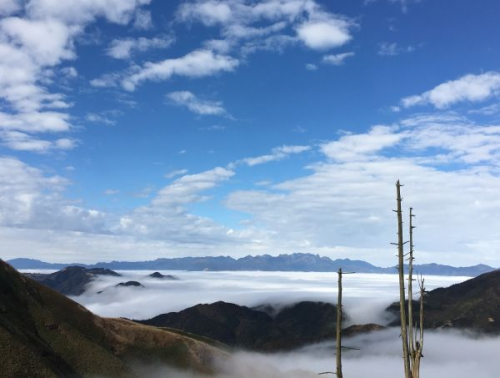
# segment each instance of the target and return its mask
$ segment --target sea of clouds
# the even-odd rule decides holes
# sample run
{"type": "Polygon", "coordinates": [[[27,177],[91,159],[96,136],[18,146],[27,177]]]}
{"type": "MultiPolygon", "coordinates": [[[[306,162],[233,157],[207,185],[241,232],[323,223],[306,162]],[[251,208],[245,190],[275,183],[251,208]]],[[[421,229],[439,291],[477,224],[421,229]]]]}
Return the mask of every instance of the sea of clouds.
{"type": "MultiPolygon", "coordinates": [[[[205,272],[161,271],[164,275],[175,275],[179,280],[161,280],[148,277],[151,271],[119,271],[122,277],[101,276],[89,286],[83,295],[73,298],[96,314],[109,317],[124,317],[132,319],[147,319],[163,313],[182,310],[200,303],[212,303],[218,301],[223,301],[251,307],[266,304],[271,304],[278,307],[305,300],[320,301],[336,303],[337,297],[337,274],[317,272],[205,272]],[[145,287],[115,287],[119,282],[138,281],[145,287]]],[[[345,310],[351,324],[375,322],[380,323],[384,322],[383,311],[391,302],[398,300],[398,276],[394,274],[350,274],[343,277],[343,289],[345,310]]],[[[468,277],[452,277],[428,276],[425,283],[428,290],[464,281],[468,277]]]]}
{"type": "MultiPolygon", "coordinates": [[[[160,271],[165,275],[175,275],[179,280],[160,280],[147,277],[153,271],[120,271],[121,277],[110,277],[102,276],[88,286],[84,294],[74,299],[98,315],[112,317],[124,317],[132,319],[147,319],[160,314],[180,310],[201,303],[211,303],[221,300],[251,307],[264,304],[271,304],[278,307],[304,300],[322,301],[336,303],[337,293],[337,273],[299,272],[204,272],[160,271]],[[138,281],[145,287],[115,287],[119,282],[138,281]]],[[[498,354],[500,347],[500,337],[480,338],[458,331],[427,331],[425,336],[424,355],[421,371],[421,378],[498,378],[500,369],[498,354]]],[[[218,378],[308,378],[317,377],[318,373],[335,371],[335,350],[332,343],[320,343],[293,352],[265,354],[240,351],[235,353],[230,360],[221,362],[219,368],[221,372],[218,378]]],[[[346,350],[343,354],[344,378],[382,377],[387,378],[399,378],[404,375],[401,354],[401,341],[398,328],[382,331],[358,336],[344,340],[344,345],[358,350],[346,350]]],[[[389,274],[353,274],[344,276],[344,307],[348,317],[347,324],[374,323],[386,324],[389,319],[383,310],[391,303],[398,300],[398,276],[389,274]]],[[[137,366],[139,375],[150,377],[195,378],[199,376],[161,366],[137,366]]],[[[426,276],[424,281],[428,290],[447,286],[464,281],[469,277],[426,276]]]]}

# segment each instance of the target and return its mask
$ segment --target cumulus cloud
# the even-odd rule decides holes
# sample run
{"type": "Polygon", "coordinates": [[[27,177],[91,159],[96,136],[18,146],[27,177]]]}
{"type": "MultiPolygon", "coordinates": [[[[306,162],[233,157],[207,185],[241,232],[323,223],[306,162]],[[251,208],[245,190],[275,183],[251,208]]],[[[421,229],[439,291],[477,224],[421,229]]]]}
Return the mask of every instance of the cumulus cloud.
{"type": "Polygon", "coordinates": [[[175,39],[171,37],[157,37],[148,39],[148,38],[141,37],[136,39],[130,38],[113,40],[106,52],[108,56],[117,59],[129,59],[135,52],[145,52],[152,49],[163,49],[169,47],[173,43],[175,39]]]}
{"type": "Polygon", "coordinates": [[[344,19],[329,17],[329,18],[317,20],[311,20],[300,24],[297,28],[297,34],[299,39],[308,47],[315,50],[325,50],[342,46],[351,40],[350,28],[352,27],[352,24],[344,19]]]}
{"type": "Polygon", "coordinates": [[[175,180],[170,184],[160,189],[149,205],[140,207],[128,214],[121,217],[117,225],[113,227],[114,233],[144,236],[172,241],[188,243],[204,243],[211,244],[218,241],[229,241],[227,228],[210,219],[194,215],[188,211],[187,205],[205,201],[210,198],[202,193],[215,187],[225,181],[229,180],[235,173],[228,169],[218,167],[211,170],[191,175],[185,175],[175,180]]]}
{"type": "MultiPolygon", "coordinates": [[[[196,174],[182,176],[157,192],[149,205],[143,206],[121,215],[106,213],[82,206],[77,202],[65,199],[63,193],[69,182],[60,176],[48,176],[41,170],[28,165],[15,158],[0,158],[0,180],[3,184],[0,188],[0,227],[43,230],[53,230],[59,233],[66,231],[73,232],[84,232],[95,235],[86,237],[84,244],[88,245],[98,242],[106,235],[114,241],[108,246],[115,245],[116,251],[121,250],[116,244],[120,239],[113,236],[128,237],[145,237],[152,240],[158,240],[162,247],[171,249],[171,245],[205,244],[208,249],[222,243],[232,243],[227,228],[210,219],[191,214],[187,205],[205,201],[211,198],[203,193],[230,179],[235,173],[225,168],[217,168],[196,174]]],[[[40,145],[36,149],[47,149],[51,146],[40,145]]],[[[73,234],[69,240],[79,239],[78,234],[73,234]]],[[[70,143],[63,140],[57,140],[52,143],[70,143]]],[[[6,241],[5,252],[12,246],[6,241]]],[[[64,237],[60,244],[65,246],[67,241],[64,237]]],[[[108,195],[117,193],[113,191],[106,191],[108,195]]]]}
{"type": "MultiPolygon", "coordinates": [[[[3,210],[0,214],[0,225],[6,227],[14,227],[40,229],[49,229],[87,231],[101,231],[103,227],[103,214],[96,210],[82,208],[62,198],[61,193],[70,182],[59,176],[47,176],[39,169],[29,166],[15,158],[0,158],[0,181],[2,185],[0,189],[0,206],[3,210]]],[[[63,141],[59,143],[67,143],[63,141]]]]}
{"type": "Polygon", "coordinates": [[[291,146],[286,145],[272,149],[271,154],[264,155],[255,157],[245,158],[240,161],[240,162],[249,166],[253,166],[262,164],[274,161],[278,161],[286,158],[291,155],[295,154],[299,154],[306,151],[310,150],[312,148],[309,146],[291,146]]]}
{"type": "Polygon", "coordinates": [[[333,65],[339,66],[344,64],[346,59],[350,57],[352,57],[356,54],[353,52],[345,52],[347,53],[343,53],[331,55],[327,55],[323,57],[322,61],[325,63],[333,65]]]}
{"type": "Polygon", "coordinates": [[[184,106],[192,112],[201,115],[223,115],[227,114],[227,113],[222,104],[222,102],[216,101],[211,101],[199,99],[198,97],[191,92],[187,91],[178,91],[172,92],[165,96],[173,103],[180,106],[184,106]]]}
{"type": "Polygon", "coordinates": [[[62,138],[54,140],[42,140],[31,135],[18,131],[4,131],[0,133],[0,138],[5,145],[12,150],[23,151],[28,151],[41,153],[45,153],[54,150],[69,150],[76,147],[76,141],[68,138],[62,138]]]}
{"type": "MultiPolygon", "coordinates": [[[[184,2],[178,7],[175,17],[177,22],[187,24],[196,22],[212,28],[219,28],[220,36],[204,42],[202,48],[192,51],[181,57],[166,59],[162,61],[148,62],[141,66],[133,66],[130,70],[122,72],[112,72],[90,81],[93,87],[116,87],[119,81],[125,90],[134,91],[138,85],[146,81],[160,81],[169,80],[174,76],[197,77],[213,76],[219,73],[234,71],[247,56],[257,51],[281,51],[290,46],[301,43],[314,50],[326,50],[344,45],[352,39],[352,30],[356,27],[356,23],[347,17],[330,13],[314,0],[271,0],[261,3],[250,2],[243,0],[193,0],[184,2]]],[[[118,59],[128,59],[133,51],[144,51],[154,47],[151,40],[142,41],[128,39],[115,41],[108,51],[108,55],[118,59]]]]}
{"type": "Polygon", "coordinates": [[[328,158],[341,161],[348,161],[368,158],[373,156],[378,152],[384,149],[395,145],[405,137],[405,135],[396,131],[397,129],[386,126],[374,126],[369,132],[364,134],[350,135],[343,136],[337,141],[326,143],[321,146],[322,151],[328,158]]]}
{"type": "Polygon", "coordinates": [[[352,39],[351,30],[355,23],[345,17],[335,15],[328,12],[314,0],[289,0],[285,1],[275,0],[254,3],[241,0],[230,0],[216,1],[197,0],[184,3],[178,9],[177,16],[178,22],[199,22],[208,27],[221,27],[221,37],[232,47],[240,47],[244,53],[249,53],[257,50],[256,46],[270,50],[279,50],[285,46],[300,41],[311,49],[322,50],[333,48],[343,45],[352,39]],[[293,30],[294,34],[289,32],[293,30]]]}
{"type": "Polygon", "coordinates": [[[0,112],[0,126],[5,130],[42,133],[49,132],[62,132],[69,131],[71,127],[70,122],[69,124],[70,116],[66,113],[55,112],[49,111],[45,111],[43,112],[30,112],[15,114],[0,112]]]}
{"type": "Polygon", "coordinates": [[[27,2],[3,0],[0,4],[1,13],[5,16],[0,22],[0,85],[2,89],[0,97],[7,104],[0,116],[0,129],[4,130],[3,135],[4,145],[19,150],[39,152],[50,149],[68,149],[74,146],[70,138],[61,138],[55,141],[45,140],[31,133],[54,132],[67,132],[73,130],[68,110],[73,104],[68,102],[65,95],[47,90],[48,77],[51,83],[64,81],[77,76],[76,69],[64,66],[60,71],[62,75],[58,78],[53,74],[62,63],[76,59],[75,41],[84,31],[86,26],[98,18],[103,18],[114,23],[125,24],[129,22],[141,6],[149,3],[149,0],[107,0],[95,1],[77,0],[70,3],[47,0],[34,0],[27,2]]]}
{"type": "Polygon", "coordinates": [[[401,104],[406,108],[413,107],[419,105],[432,105],[440,110],[461,102],[479,102],[484,101],[499,95],[500,91],[500,73],[493,71],[477,75],[469,74],[461,77],[461,78],[443,83],[430,90],[418,95],[410,96],[402,99],[401,104]]]}
{"type": "MultiPolygon", "coordinates": [[[[452,255],[470,262],[490,259],[485,244],[476,242],[487,239],[491,245],[497,245],[499,237],[493,226],[500,203],[494,194],[500,189],[500,182],[495,171],[499,161],[499,126],[480,126],[455,115],[423,115],[402,121],[400,125],[388,126],[376,126],[366,133],[346,135],[335,141],[325,143],[320,147],[327,160],[309,166],[310,174],[257,190],[240,190],[229,194],[225,203],[229,208],[249,214],[248,226],[253,225],[268,230],[271,240],[288,240],[309,249],[317,247],[340,246],[372,249],[372,255],[382,260],[388,243],[393,241],[394,220],[390,210],[394,207],[394,184],[398,178],[406,185],[404,189],[407,206],[417,208],[422,223],[419,227],[420,258],[427,262],[445,259],[452,255]],[[457,164],[461,166],[460,170],[448,169],[457,164]],[[489,188],[487,195],[477,188],[489,188]]],[[[370,252],[358,250],[357,255],[369,260],[370,252]]]]}
{"type": "Polygon", "coordinates": [[[152,0],[104,0],[98,1],[76,0],[70,3],[64,2],[55,2],[51,0],[33,0],[28,3],[26,7],[28,15],[34,19],[58,19],[69,24],[84,24],[92,22],[97,18],[102,17],[113,23],[122,24],[126,24],[130,22],[139,7],[149,4],[152,0]]]}
{"type": "Polygon", "coordinates": [[[170,79],[172,76],[201,77],[213,75],[220,72],[224,72],[233,71],[239,64],[238,60],[229,56],[225,55],[216,54],[208,50],[195,50],[180,58],[167,59],[163,61],[154,63],[149,62],[139,68],[137,72],[124,79],[122,84],[125,89],[131,91],[135,90],[136,86],[145,81],[161,81],[170,79]]]}

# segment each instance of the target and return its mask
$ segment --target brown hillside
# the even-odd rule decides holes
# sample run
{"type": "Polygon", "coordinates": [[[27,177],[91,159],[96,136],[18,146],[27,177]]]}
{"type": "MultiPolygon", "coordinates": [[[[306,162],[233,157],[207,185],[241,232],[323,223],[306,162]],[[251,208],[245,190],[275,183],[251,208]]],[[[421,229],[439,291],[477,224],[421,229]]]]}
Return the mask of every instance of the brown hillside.
{"type": "Polygon", "coordinates": [[[132,364],[164,363],[174,367],[209,373],[216,358],[225,358],[225,354],[216,348],[194,339],[165,330],[150,327],[119,319],[107,319],[98,317],[68,298],[20,274],[0,259],[0,355],[1,377],[54,377],[69,376],[134,377],[132,364]]]}

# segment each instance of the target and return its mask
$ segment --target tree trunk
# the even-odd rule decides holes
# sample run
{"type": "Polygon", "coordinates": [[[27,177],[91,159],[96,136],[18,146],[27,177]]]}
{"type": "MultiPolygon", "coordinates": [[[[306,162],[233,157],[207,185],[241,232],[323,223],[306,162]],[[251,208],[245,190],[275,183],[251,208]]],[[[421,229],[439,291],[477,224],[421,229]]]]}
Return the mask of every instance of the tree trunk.
{"type": "Polygon", "coordinates": [[[399,277],[400,299],[400,309],[401,331],[401,335],[403,351],[405,378],[412,378],[410,366],[410,360],[408,344],[407,318],[406,313],[405,293],[404,262],[404,253],[403,230],[402,210],[401,185],[398,179],[396,184],[397,192],[397,211],[396,209],[398,224],[398,265],[399,277]]]}
{"type": "Polygon", "coordinates": [[[337,313],[336,336],[336,374],[337,378],[343,378],[341,357],[342,355],[342,270],[341,267],[338,271],[338,290],[337,313]]]}

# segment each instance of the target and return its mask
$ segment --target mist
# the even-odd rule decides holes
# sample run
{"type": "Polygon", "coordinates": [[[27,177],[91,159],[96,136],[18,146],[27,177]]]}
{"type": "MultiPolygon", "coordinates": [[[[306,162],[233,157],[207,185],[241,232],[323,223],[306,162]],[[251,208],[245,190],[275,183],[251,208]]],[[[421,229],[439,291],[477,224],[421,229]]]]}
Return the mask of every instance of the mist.
{"type": "MultiPolygon", "coordinates": [[[[454,331],[428,331],[425,336],[424,355],[421,365],[421,377],[433,378],[497,378],[500,365],[498,361],[498,350],[500,350],[500,337],[490,338],[475,338],[463,333],[454,331]]],[[[335,351],[332,343],[322,343],[288,353],[265,354],[242,352],[235,353],[229,360],[219,362],[218,367],[220,371],[217,378],[291,378],[308,378],[317,377],[319,373],[335,371],[335,351]]],[[[346,378],[363,378],[370,377],[401,378],[403,374],[403,362],[401,356],[401,342],[398,329],[387,330],[345,339],[344,345],[360,349],[343,351],[343,373],[346,378]]],[[[204,376],[186,372],[182,372],[159,366],[141,366],[136,369],[141,375],[156,378],[164,377],[187,378],[199,378],[204,376]]]]}
{"type": "MultiPolygon", "coordinates": [[[[278,308],[304,300],[319,301],[336,303],[337,293],[337,274],[318,272],[204,272],[162,271],[161,274],[172,274],[180,279],[176,281],[147,278],[151,271],[120,271],[121,277],[113,277],[101,276],[88,286],[84,294],[73,299],[100,316],[113,317],[125,317],[131,319],[148,319],[160,314],[181,310],[202,303],[212,303],[218,301],[223,301],[251,307],[266,304],[271,304],[278,308]],[[113,287],[118,283],[131,280],[138,281],[145,287],[113,287]]],[[[347,325],[373,322],[382,324],[386,322],[383,311],[392,302],[398,300],[398,275],[382,274],[353,274],[344,276],[344,301],[347,318],[347,325]]],[[[466,280],[469,277],[452,277],[430,276],[425,279],[427,289],[446,286],[466,280]]]]}

